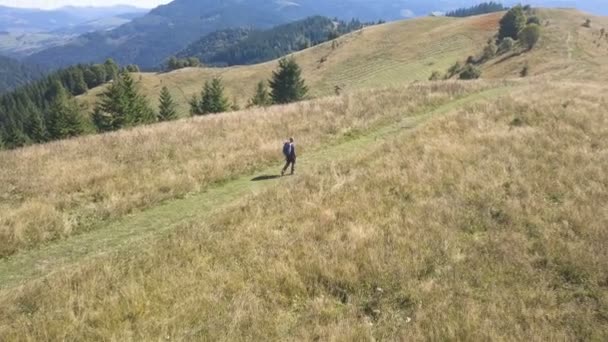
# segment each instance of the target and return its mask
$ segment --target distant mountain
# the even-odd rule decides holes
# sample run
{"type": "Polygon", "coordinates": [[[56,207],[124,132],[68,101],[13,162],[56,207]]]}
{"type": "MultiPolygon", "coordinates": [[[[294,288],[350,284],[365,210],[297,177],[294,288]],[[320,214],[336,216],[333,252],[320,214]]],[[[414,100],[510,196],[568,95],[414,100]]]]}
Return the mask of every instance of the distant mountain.
{"type": "Polygon", "coordinates": [[[223,66],[228,64],[225,62],[215,63],[214,61],[216,54],[234,47],[247,38],[255,31],[250,28],[236,28],[234,29],[227,29],[213,32],[192,43],[183,50],[176,54],[176,57],[182,59],[184,58],[195,57],[205,65],[208,66],[223,66]]]}
{"type": "Polygon", "coordinates": [[[4,55],[9,57],[21,59],[32,54],[52,47],[66,44],[74,36],[51,33],[38,33],[0,32],[0,55],[4,55]]]}
{"type": "Polygon", "coordinates": [[[83,23],[78,25],[65,27],[59,29],[52,32],[54,34],[75,36],[98,31],[108,31],[116,28],[128,23],[134,19],[144,15],[141,13],[126,13],[115,16],[107,17],[83,23]]]}
{"type": "Polygon", "coordinates": [[[95,7],[66,7],[54,10],[26,9],[0,6],[0,31],[9,32],[49,32],[68,27],[72,27],[104,18],[120,16],[126,14],[138,14],[143,15],[147,10],[129,6],[95,7]]]}
{"type": "MultiPolygon", "coordinates": [[[[316,0],[176,0],[166,5],[160,6],[143,16],[110,31],[101,31],[84,34],[65,46],[51,48],[31,56],[29,61],[55,68],[85,62],[100,62],[110,57],[122,64],[136,64],[145,69],[154,69],[170,56],[184,49],[191,43],[212,32],[243,27],[263,29],[316,15],[346,19],[357,18],[363,21],[372,21],[380,19],[389,20],[427,15],[432,12],[444,12],[472,5],[470,0],[316,0]]],[[[561,1],[557,0],[530,1],[538,5],[555,4],[574,6],[584,9],[599,7],[604,0],[561,1]]],[[[511,5],[515,0],[506,2],[511,5]]]]}
{"type": "Polygon", "coordinates": [[[225,66],[254,64],[269,61],[309,47],[314,46],[342,35],[362,28],[364,24],[355,20],[349,22],[333,20],[329,18],[320,16],[316,16],[278,26],[267,30],[231,29],[212,33],[193,43],[177,55],[178,58],[196,57],[207,66],[225,66]]]}
{"type": "Polygon", "coordinates": [[[26,84],[43,76],[44,74],[42,68],[36,67],[28,66],[16,60],[1,56],[0,57],[0,94],[26,84]]]}
{"type": "Polygon", "coordinates": [[[138,16],[142,16],[150,10],[127,5],[114,5],[116,6],[102,7],[88,7],[68,6],[60,8],[59,11],[65,12],[71,14],[84,20],[84,22],[94,21],[102,18],[113,17],[122,17],[126,15],[125,19],[133,19],[138,16]]]}
{"type": "Polygon", "coordinates": [[[275,0],[177,0],[169,4],[156,8],[146,15],[109,32],[99,32],[83,35],[67,46],[54,48],[39,53],[31,57],[31,61],[54,67],[58,67],[83,62],[99,62],[111,57],[121,64],[137,64],[144,68],[154,68],[163,62],[167,57],[180,51],[199,38],[212,32],[231,28],[248,27],[264,29],[318,14],[346,19],[359,18],[363,20],[396,19],[403,15],[399,10],[399,1],[387,0],[368,1],[364,0],[299,0],[295,1],[275,0]]]}

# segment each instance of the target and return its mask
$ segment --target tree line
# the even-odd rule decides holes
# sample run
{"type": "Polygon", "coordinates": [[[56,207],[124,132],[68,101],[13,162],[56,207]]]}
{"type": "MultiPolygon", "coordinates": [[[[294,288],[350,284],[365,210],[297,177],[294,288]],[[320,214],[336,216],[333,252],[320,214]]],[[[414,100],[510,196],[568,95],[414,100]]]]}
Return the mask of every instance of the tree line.
{"type": "Polygon", "coordinates": [[[32,81],[42,78],[44,75],[46,70],[41,67],[25,64],[11,58],[0,56],[0,94],[5,92],[27,84],[32,81]]]}
{"type": "Polygon", "coordinates": [[[108,60],[102,64],[79,65],[55,72],[39,80],[0,96],[0,141],[2,146],[10,148],[36,143],[40,143],[64,138],[81,134],[92,130],[91,124],[87,124],[85,117],[80,114],[82,111],[73,98],[84,93],[90,89],[111,81],[117,77],[120,71],[118,66],[113,60],[108,60]],[[69,128],[58,129],[64,121],[69,128]]]}
{"type": "Polygon", "coordinates": [[[462,8],[452,11],[446,13],[446,16],[451,17],[466,17],[484,14],[502,11],[508,9],[500,3],[495,2],[491,1],[492,2],[486,2],[470,7],[466,8],[462,8]]]}
{"type": "Polygon", "coordinates": [[[202,38],[178,54],[178,59],[184,60],[189,57],[195,57],[205,65],[216,66],[249,65],[269,61],[336,38],[347,33],[358,30],[373,23],[363,23],[358,20],[345,21],[319,16],[315,16],[266,30],[234,29],[216,32],[202,38]]]}
{"type": "MultiPolygon", "coordinates": [[[[2,110],[0,117],[0,148],[14,148],[26,145],[68,138],[90,133],[114,131],[125,128],[162,121],[170,121],[180,117],[176,103],[167,87],[163,87],[160,94],[158,110],[154,110],[145,96],[141,92],[131,73],[134,68],[120,68],[109,59],[106,63],[99,65],[80,66],[64,70],[35,83],[0,98],[0,103],[2,110]],[[74,96],[82,93],[91,83],[87,83],[84,74],[96,73],[95,82],[111,82],[99,96],[92,115],[85,115],[74,96]]],[[[267,89],[266,82],[262,81],[257,85],[255,95],[249,102],[248,106],[264,106],[300,101],[306,97],[308,89],[301,75],[301,69],[294,59],[281,59],[278,69],[273,73],[267,89]]],[[[221,79],[215,78],[204,83],[202,93],[190,101],[190,115],[206,115],[238,109],[238,106],[227,99],[221,79]]]]}
{"type": "MultiPolygon", "coordinates": [[[[285,104],[300,101],[306,98],[308,93],[308,89],[301,74],[301,69],[294,58],[284,58],[279,61],[278,69],[273,72],[270,81],[261,80],[256,86],[254,96],[248,101],[248,107],[262,107],[277,104],[285,104]]],[[[190,101],[190,111],[191,115],[204,115],[225,112],[231,109],[237,109],[236,103],[232,105],[224,93],[224,87],[220,78],[214,78],[213,80],[206,82],[200,95],[195,95],[190,101]]]]}

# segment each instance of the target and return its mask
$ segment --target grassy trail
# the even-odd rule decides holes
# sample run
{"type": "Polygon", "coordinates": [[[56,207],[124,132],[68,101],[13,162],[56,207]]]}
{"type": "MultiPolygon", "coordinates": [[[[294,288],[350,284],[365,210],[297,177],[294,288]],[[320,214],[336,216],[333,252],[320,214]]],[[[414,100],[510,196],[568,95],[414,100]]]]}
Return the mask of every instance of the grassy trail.
{"type": "MultiPolygon", "coordinates": [[[[0,262],[0,289],[16,286],[26,281],[44,276],[87,258],[96,257],[138,245],[150,238],[191,221],[204,219],[219,209],[225,208],[247,195],[254,194],[270,186],[276,186],[282,182],[289,181],[289,177],[275,181],[252,181],[253,177],[277,175],[280,168],[280,164],[252,175],[248,175],[215,185],[203,192],[180,199],[169,201],[147,210],[110,222],[104,223],[104,227],[93,231],[65,239],[34,250],[22,252],[0,262]]],[[[383,138],[404,130],[412,130],[432,117],[445,113],[462,105],[480,100],[494,98],[503,93],[505,88],[497,88],[473,94],[453,101],[428,112],[405,118],[399,122],[350,139],[336,145],[323,148],[300,157],[297,168],[306,169],[312,164],[330,164],[334,160],[349,158],[372,144],[382,142],[383,138]]]]}

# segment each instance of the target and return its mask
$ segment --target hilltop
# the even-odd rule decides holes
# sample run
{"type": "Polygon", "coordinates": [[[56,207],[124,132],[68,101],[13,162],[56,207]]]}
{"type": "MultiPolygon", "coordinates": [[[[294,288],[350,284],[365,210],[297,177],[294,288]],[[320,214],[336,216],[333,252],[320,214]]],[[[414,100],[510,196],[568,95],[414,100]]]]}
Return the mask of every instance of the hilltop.
{"type": "MultiPolygon", "coordinates": [[[[336,85],[344,91],[364,88],[395,85],[427,80],[433,71],[444,72],[457,61],[464,63],[468,56],[480,54],[487,40],[495,35],[502,12],[486,15],[464,18],[428,17],[401,21],[368,27],[324,44],[293,54],[303,70],[303,74],[312,91],[313,96],[333,95],[336,85]]],[[[482,66],[483,78],[497,79],[508,78],[519,78],[522,68],[527,65],[531,75],[553,79],[574,79],[597,80],[605,79],[608,68],[608,40],[599,39],[600,29],[608,26],[608,18],[596,17],[574,10],[560,10],[544,9],[537,12],[544,22],[543,36],[538,46],[530,52],[515,56],[509,55],[490,61],[482,66]],[[581,26],[590,17],[594,25],[590,29],[581,26]]],[[[135,76],[140,81],[144,94],[155,102],[163,85],[169,87],[180,104],[180,109],[185,115],[188,111],[187,101],[200,91],[204,81],[219,76],[224,80],[229,96],[244,106],[260,80],[268,79],[277,65],[277,60],[251,66],[240,66],[225,68],[195,68],[183,69],[168,73],[141,73],[135,76]]],[[[91,91],[80,99],[91,106],[102,88],[91,91]]]]}

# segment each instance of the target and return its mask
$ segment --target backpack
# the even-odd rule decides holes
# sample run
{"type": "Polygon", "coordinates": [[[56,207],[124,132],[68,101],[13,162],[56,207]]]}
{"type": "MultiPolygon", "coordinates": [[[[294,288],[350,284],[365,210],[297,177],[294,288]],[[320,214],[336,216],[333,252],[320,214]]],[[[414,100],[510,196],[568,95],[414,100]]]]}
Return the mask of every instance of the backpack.
{"type": "Polygon", "coordinates": [[[291,153],[291,144],[288,142],[286,142],[283,147],[283,154],[287,157],[289,157],[291,153]]]}

